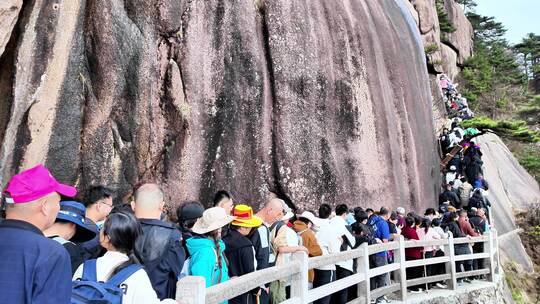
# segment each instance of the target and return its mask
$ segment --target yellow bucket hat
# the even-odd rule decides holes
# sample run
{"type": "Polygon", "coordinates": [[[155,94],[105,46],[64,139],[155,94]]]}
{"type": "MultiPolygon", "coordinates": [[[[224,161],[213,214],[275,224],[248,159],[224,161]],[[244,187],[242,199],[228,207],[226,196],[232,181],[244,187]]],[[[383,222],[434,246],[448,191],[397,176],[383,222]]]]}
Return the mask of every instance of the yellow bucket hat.
{"type": "Polygon", "coordinates": [[[262,219],[254,215],[253,216],[253,211],[251,207],[247,205],[240,204],[235,206],[231,214],[236,217],[234,221],[231,222],[231,224],[236,226],[243,227],[258,227],[263,223],[262,219]]]}

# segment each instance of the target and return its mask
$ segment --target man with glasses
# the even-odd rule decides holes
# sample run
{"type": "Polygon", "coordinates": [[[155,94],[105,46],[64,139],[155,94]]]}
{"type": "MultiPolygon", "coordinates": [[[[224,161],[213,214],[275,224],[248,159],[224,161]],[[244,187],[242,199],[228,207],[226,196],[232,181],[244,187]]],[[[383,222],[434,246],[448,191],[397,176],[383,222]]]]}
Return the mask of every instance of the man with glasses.
{"type": "MultiPolygon", "coordinates": [[[[102,224],[113,208],[113,190],[104,186],[100,185],[98,186],[94,186],[88,189],[84,198],[84,202],[86,209],[86,225],[92,230],[99,231],[102,225],[102,224]]],[[[99,233],[97,233],[96,237],[89,241],[85,242],[79,244],[86,253],[85,259],[94,259],[100,256],[103,248],[101,246],[99,242],[99,233]]]]}

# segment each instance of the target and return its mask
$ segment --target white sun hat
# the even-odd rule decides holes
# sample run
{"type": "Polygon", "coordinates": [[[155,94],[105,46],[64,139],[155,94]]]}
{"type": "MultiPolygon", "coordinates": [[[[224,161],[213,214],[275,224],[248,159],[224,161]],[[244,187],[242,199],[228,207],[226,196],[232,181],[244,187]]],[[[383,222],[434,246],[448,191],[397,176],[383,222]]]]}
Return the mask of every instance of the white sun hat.
{"type": "Polygon", "coordinates": [[[280,200],[281,202],[284,216],[281,219],[281,221],[286,221],[290,219],[294,216],[294,214],[291,209],[285,202],[286,201],[280,200]]]}
{"type": "Polygon", "coordinates": [[[300,214],[297,215],[297,218],[303,218],[307,219],[311,222],[314,227],[319,227],[320,225],[320,219],[317,217],[312,213],[308,211],[305,211],[300,214]]]}

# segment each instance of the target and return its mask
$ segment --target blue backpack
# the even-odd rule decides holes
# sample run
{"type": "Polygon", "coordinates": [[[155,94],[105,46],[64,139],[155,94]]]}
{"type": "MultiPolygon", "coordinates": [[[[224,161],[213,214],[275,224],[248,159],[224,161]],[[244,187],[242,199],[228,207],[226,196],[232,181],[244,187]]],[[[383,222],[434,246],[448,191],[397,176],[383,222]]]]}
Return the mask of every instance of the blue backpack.
{"type": "Polygon", "coordinates": [[[121,284],[135,272],[142,268],[142,266],[138,264],[133,264],[126,267],[105,282],[97,282],[96,265],[96,259],[85,261],[83,268],[83,277],[79,280],[73,281],[72,289],[71,304],[121,304],[122,302],[123,291],[120,287],[121,284]]]}

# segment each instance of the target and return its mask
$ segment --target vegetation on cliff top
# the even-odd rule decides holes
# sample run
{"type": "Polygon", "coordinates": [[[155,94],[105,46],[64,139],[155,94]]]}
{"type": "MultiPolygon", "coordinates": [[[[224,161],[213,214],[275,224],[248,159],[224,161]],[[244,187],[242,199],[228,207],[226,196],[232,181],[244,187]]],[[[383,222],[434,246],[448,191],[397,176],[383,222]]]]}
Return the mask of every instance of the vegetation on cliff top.
{"type": "Polygon", "coordinates": [[[466,128],[473,127],[482,130],[490,130],[500,135],[527,142],[540,142],[540,132],[533,130],[529,129],[526,122],[522,120],[493,120],[487,117],[483,116],[479,116],[473,119],[467,120],[462,122],[462,126],[466,128]]]}
{"type": "Polygon", "coordinates": [[[440,32],[440,37],[441,41],[447,41],[447,33],[451,33],[456,31],[456,29],[452,23],[450,21],[448,17],[448,14],[445,9],[444,4],[444,0],[436,0],[436,11],[438,16],[440,32]]]}

